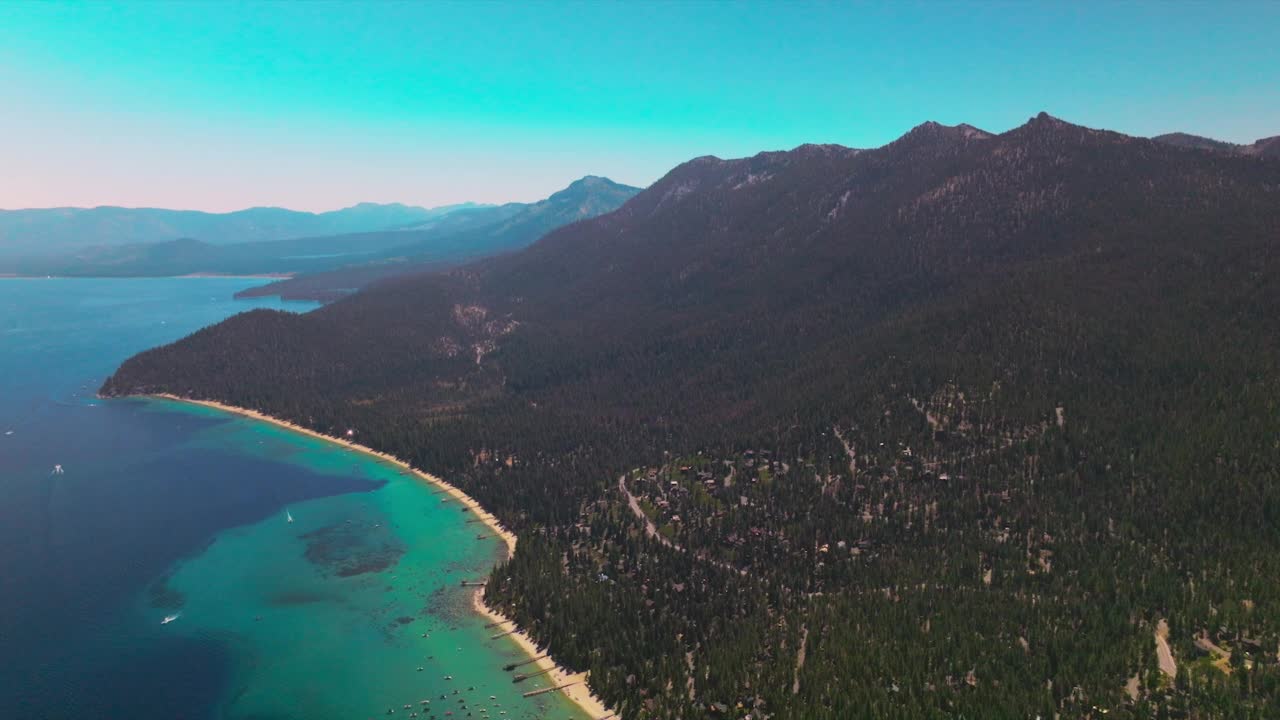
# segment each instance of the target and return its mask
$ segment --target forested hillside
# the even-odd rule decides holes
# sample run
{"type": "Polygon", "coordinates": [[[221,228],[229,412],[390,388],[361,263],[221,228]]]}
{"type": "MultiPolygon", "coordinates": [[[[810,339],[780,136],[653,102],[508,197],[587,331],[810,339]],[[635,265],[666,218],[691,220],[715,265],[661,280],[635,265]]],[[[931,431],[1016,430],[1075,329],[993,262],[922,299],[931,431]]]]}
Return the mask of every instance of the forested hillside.
{"type": "Polygon", "coordinates": [[[614,212],[560,229],[521,252],[441,273],[385,283],[305,315],[255,310],[129,360],[102,388],[105,395],[164,392],[257,408],[328,433],[354,429],[360,441],[449,477],[520,532],[516,558],[494,570],[486,592],[571,667],[591,670],[591,686],[627,718],[1280,717],[1280,203],[1280,160],[1206,151],[1075,126],[1042,114],[1004,135],[928,123],[873,151],[813,145],[731,161],[706,156],[685,163],[614,212]]]}

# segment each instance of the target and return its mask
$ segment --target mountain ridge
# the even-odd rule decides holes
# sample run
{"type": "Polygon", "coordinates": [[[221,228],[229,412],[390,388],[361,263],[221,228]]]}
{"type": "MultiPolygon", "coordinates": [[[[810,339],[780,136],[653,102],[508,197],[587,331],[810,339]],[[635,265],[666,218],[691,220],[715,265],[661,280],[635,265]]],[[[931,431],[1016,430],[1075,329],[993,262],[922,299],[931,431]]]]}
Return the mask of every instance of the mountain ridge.
{"type": "Polygon", "coordinates": [[[1266,717],[1280,711],[1280,587],[1262,580],[1280,575],[1280,414],[1280,161],[1184,148],[1038,116],[1000,135],[928,124],[874,150],[811,146],[731,160],[697,158],[679,165],[613,212],[555,229],[525,249],[438,273],[392,280],[303,315],[254,310],[128,360],[101,388],[106,396],[161,392],[255,408],[325,433],[357,427],[363,442],[447,477],[521,534],[516,555],[490,575],[485,595],[571,669],[590,670],[590,687],[625,718],[716,718],[735,706],[759,718],[839,720],[850,717],[1266,717]],[[1232,674],[1194,658],[1203,638],[1233,654],[1232,674]],[[1164,631],[1181,680],[1161,673],[1154,637],[1164,631]]]}
{"type": "Polygon", "coordinates": [[[1237,144],[1181,132],[1175,132],[1154,136],[1152,139],[1158,142],[1183,147],[1237,155],[1267,157],[1267,158],[1280,157],[1280,135],[1259,138],[1250,144],[1237,144]]]}
{"type": "Polygon", "coordinates": [[[373,261],[303,275],[237,293],[239,298],[278,295],[290,299],[333,300],[370,285],[397,277],[439,270],[462,261],[521,248],[556,228],[611,211],[639,192],[639,188],[623,185],[601,176],[585,176],[542,200],[531,203],[511,203],[473,211],[463,211],[434,220],[431,224],[403,229],[402,241],[373,261]]]}
{"type": "MultiPolygon", "coordinates": [[[[318,272],[357,262],[386,262],[392,258],[413,256],[426,263],[457,262],[518,247],[559,224],[614,208],[633,189],[602,178],[592,182],[577,181],[545,200],[532,203],[510,203],[501,206],[455,205],[406,224],[401,216],[386,230],[246,242],[214,243],[186,236],[167,241],[79,247],[58,254],[0,259],[0,269],[22,275],[113,276],[181,275],[195,273],[256,274],[285,274],[318,272]],[[572,201],[583,205],[575,209],[564,206],[572,201]]],[[[385,218],[385,206],[372,206],[375,216],[385,218]]],[[[370,206],[347,208],[358,216],[370,206]]]]}
{"type": "Polygon", "coordinates": [[[0,210],[0,254],[45,254],[88,247],[159,242],[189,237],[213,244],[227,244],[232,242],[280,240],[303,236],[390,228],[472,207],[467,203],[430,209],[396,203],[388,204],[361,203],[343,209],[316,213],[264,206],[219,213],[159,208],[133,208],[106,205],[89,208],[70,207],[0,210]]]}

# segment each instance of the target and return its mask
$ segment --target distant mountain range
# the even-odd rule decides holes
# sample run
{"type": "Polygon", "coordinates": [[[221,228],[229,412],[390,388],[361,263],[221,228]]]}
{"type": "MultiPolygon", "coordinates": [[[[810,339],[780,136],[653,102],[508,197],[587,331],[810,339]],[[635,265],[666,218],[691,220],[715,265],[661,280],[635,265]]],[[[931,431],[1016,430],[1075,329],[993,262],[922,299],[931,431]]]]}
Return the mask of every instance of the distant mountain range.
{"type": "Polygon", "coordinates": [[[209,244],[239,243],[387,229],[425,222],[461,209],[484,207],[471,203],[431,208],[392,204],[362,203],[342,210],[314,213],[270,207],[260,207],[224,213],[148,208],[101,207],[0,210],[0,255],[19,255],[46,254],[95,246],[130,245],[193,238],[209,244]]]}
{"type": "Polygon", "coordinates": [[[1192,148],[1237,155],[1267,157],[1280,157],[1280,135],[1258,139],[1254,143],[1246,145],[1231,143],[1185,133],[1178,132],[1156,136],[1151,139],[1166,144],[1188,148],[1192,148]]]}
{"type": "MultiPolygon", "coordinates": [[[[312,213],[265,206],[224,213],[145,208],[100,207],[0,210],[0,274],[78,276],[155,276],[199,273],[285,275],[293,277],[242,293],[247,296],[278,294],[289,298],[330,300],[394,276],[437,269],[525,246],[554,228],[614,210],[639,190],[597,176],[587,176],[540,202],[497,205],[466,203],[431,208],[394,204],[363,203],[336,211],[312,213]]],[[[1235,156],[1280,157],[1280,136],[1266,137],[1246,146],[1180,132],[1152,137],[1157,143],[1235,156]]],[[[969,139],[990,138],[991,134],[966,124],[944,130],[969,139]]],[[[927,122],[912,133],[944,132],[943,126],[927,122]]]]}
{"type": "Polygon", "coordinates": [[[693,158],[611,212],[549,232],[525,249],[443,272],[389,281],[302,315],[255,309],[129,360],[102,388],[106,395],[166,392],[254,408],[330,434],[357,427],[362,442],[451,479],[521,536],[514,558],[486,578],[485,601],[498,606],[628,720],[643,718],[1160,718],[1280,718],[1280,163],[1262,143],[1249,152],[1128,136],[1039,115],[1004,134],[927,122],[879,149],[811,145],[739,159],[693,158]]]}
{"type": "MultiPolygon", "coordinates": [[[[297,281],[264,291],[268,294],[286,293],[291,297],[331,297],[382,278],[477,258],[525,246],[549,230],[614,209],[639,190],[591,175],[536,203],[512,203],[496,206],[468,204],[430,210],[400,206],[359,206],[340,212],[341,218],[276,210],[299,222],[274,224],[269,232],[276,235],[316,221],[327,227],[382,224],[381,230],[241,242],[217,242],[187,237],[156,242],[102,243],[58,251],[0,256],[0,272],[23,275],[90,276],[164,276],[200,273],[241,274],[298,274],[345,268],[345,272],[297,281]]],[[[202,215],[187,226],[204,223],[207,228],[222,228],[212,235],[221,238],[234,227],[249,227],[244,218],[258,215],[256,210],[224,215],[202,215]]],[[[165,217],[186,219],[185,212],[140,210],[123,212],[135,228],[150,227],[149,232],[161,232],[149,223],[156,213],[172,213],[165,217]]],[[[63,234],[69,231],[46,218],[49,233],[63,234]]],[[[252,233],[269,233],[265,225],[255,225],[252,233]]],[[[80,215],[72,216],[71,225],[85,224],[80,215]]],[[[22,235],[25,247],[35,235],[22,235]]],[[[55,211],[15,211],[40,214],[55,211]]]]}
{"type": "MultiPolygon", "coordinates": [[[[448,214],[393,235],[384,233],[351,239],[350,246],[366,246],[390,241],[395,244],[390,251],[357,258],[333,270],[309,273],[242,292],[241,297],[277,295],[290,299],[330,300],[388,278],[437,269],[451,264],[524,247],[551,230],[612,211],[641,190],[602,177],[587,176],[543,200],[531,204],[513,203],[448,214]]],[[[325,238],[327,245],[335,246],[348,242],[346,237],[325,238]]]]}

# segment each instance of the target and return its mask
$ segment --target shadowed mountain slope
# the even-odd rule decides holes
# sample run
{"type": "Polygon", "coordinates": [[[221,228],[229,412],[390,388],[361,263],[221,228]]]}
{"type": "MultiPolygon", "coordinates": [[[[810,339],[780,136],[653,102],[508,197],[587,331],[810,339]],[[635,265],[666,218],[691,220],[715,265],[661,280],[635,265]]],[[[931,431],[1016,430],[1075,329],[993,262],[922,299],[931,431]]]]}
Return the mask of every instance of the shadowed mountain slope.
{"type": "Polygon", "coordinates": [[[255,310],[129,360],[102,388],[109,395],[162,391],[259,408],[327,433],[354,426],[364,442],[448,475],[521,532],[517,557],[495,571],[486,591],[567,664],[591,671],[591,685],[627,718],[720,717],[731,710],[778,718],[918,717],[1265,716],[1280,711],[1280,586],[1280,513],[1280,161],[1210,152],[1076,126],[1043,114],[1002,135],[926,122],[887,146],[869,150],[812,145],[735,160],[701,157],[679,166],[614,212],[556,230],[525,250],[442,273],[387,282],[305,315],[255,310]],[[1153,632],[1166,623],[1178,679],[1160,674],[1153,632]],[[1235,673],[1196,659],[1207,641],[1230,653],[1235,673]]]}

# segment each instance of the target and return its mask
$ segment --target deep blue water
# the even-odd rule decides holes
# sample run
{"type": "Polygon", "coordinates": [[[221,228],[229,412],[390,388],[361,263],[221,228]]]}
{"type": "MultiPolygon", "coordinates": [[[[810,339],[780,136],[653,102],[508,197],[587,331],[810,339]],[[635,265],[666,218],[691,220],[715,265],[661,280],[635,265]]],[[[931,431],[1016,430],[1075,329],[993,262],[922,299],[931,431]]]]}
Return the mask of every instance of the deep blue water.
{"type": "Polygon", "coordinates": [[[178,559],[199,552],[222,529],[257,521],[296,501],[373,488],[366,479],[318,473],[298,465],[189,439],[227,420],[163,411],[144,401],[99,401],[93,394],[104,378],[131,353],[170,341],[237,312],[264,306],[306,311],[310,305],[268,300],[235,301],[232,293],[261,281],[231,278],[192,279],[64,280],[0,280],[0,718],[155,718],[204,717],[220,695],[231,670],[218,644],[136,631],[132,602],[178,559]]]}
{"type": "Polygon", "coordinates": [[[502,542],[477,530],[455,504],[400,467],[316,438],[201,406],[150,399],[97,399],[94,391],[124,358],[241,311],[280,303],[229,299],[252,279],[0,280],[0,720],[87,718],[227,720],[336,720],[377,716],[425,698],[458,693],[459,709],[523,720],[586,717],[560,693],[524,699],[520,693],[546,685],[547,677],[513,685],[504,665],[529,658],[510,638],[493,638],[460,580],[482,576],[506,553],[502,542]]]}

